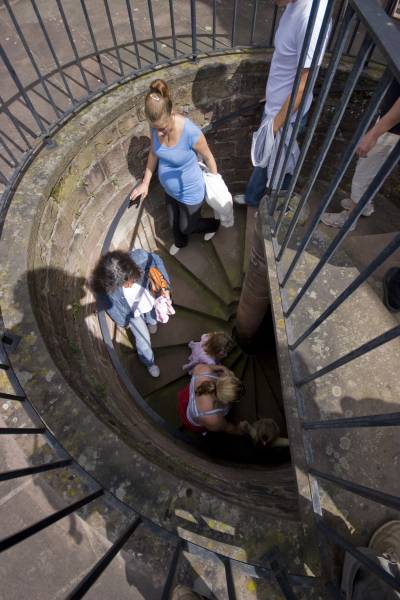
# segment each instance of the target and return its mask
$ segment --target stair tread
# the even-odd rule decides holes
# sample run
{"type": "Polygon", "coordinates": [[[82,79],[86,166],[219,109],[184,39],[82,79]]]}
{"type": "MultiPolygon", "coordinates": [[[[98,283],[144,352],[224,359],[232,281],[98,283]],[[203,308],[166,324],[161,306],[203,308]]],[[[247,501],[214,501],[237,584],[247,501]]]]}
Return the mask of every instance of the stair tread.
{"type": "Polygon", "coordinates": [[[212,239],[212,243],[233,289],[239,289],[242,284],[243,272],[242,267],[243,263],[245,238],[246,216],[246,207],[235,206],[235,226],[228,228],[220,228],[217,235],[212,239]]]}
{"type": "Polygon", "coordinates": [[[227,320],[230,316],[226,306],[219,298],[206,287],[192,274],[185,268],[173,257],[166,252],[162,250],[158,252],[162,257],[165,263],[172,282],[173,302],[177,305],[185,307],[223,319],[227,320]]]}
{"type": "Polygon", "coordinates": [[[198,239],[194,238],[190,240],[189,245],[181,250],[173,257],[178,261],[187,269],[192,272],[197,279],[212,293],[217,296],[227,305],[231,304],[235,299],[232,289],[220,264],[212,243],[206,242],[197,235],[198,239]]]}
{"type": "Polygon", "coordinates": [[[185,387],[190,381],[188,375],[182,375],[182,377],[147,395],[145,399],[148,403],[150,407],[154,410],[173,427],[178,428],[180,424],[178,409],[178,399],[177,395],[179,390],[185,387]]]}
{"type": "Polygon", "coordinates": [[[186,344],[172,347],[161,347],[155,351],[155,363],[160,367],[160,376],[156,378],[151,377],[146,368],[139,360],[135,351],[120,353],[121,361],[135,386],[140,393],[145,396],[154,392],[176,380],[183,376],[182,366],[189,355],[189,350],[186,344]]]}

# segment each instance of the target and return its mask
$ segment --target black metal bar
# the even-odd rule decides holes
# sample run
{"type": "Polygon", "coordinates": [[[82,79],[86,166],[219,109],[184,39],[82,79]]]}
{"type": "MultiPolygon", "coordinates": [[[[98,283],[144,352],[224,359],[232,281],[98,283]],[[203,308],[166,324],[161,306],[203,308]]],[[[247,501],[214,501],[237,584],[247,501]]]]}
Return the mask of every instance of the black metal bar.
{"type": "Polygon", "coordinates": [[[278,548],[274,547],[271,551],[266,553],[262,558],[263,562],[267,561],[274,575],[276,581],[286,600],[298,600],[298,599],[292,588],[287,571],[284,567],[281,555],[278,548]]]}
{"type": "Polygon", "coordinates": [[[174,11],[173,0],[169,0],[170,21],[171,23],[171,31],[173,46],[174,56],[176,59],[177,55],[176,39],[175,26],[174,11]]]}
{"type": "Polygon", "coordinates": [[[82,580],[67,597],[67,600],[80,600],[91,588],[125,544],[135,531],[142,521],[140,517],[137,517],[128,527],[123,533],[109,549],[100,559],[82,580]]]}
{"type": "Polygon", "coordinates": [[[192,59],[195,60],[197,59],[197,26],[196,5],[196,1],[194,0],[190,0],[191,20],[191,27],[192,49],[192,59]]]}
{"type": "Polygon", "coordinates": [[[87,92],[91,92],[90,87],[78,52],[68,23],[64,10],[62,6],[61,0],[56,0],[57,6],[59,10],[68,39],[74,54],[75,60],[80,70],[81,75],[87,92]]]}
{"type": "Polygon", "coordinates": [[[390,413],[357,417],[333,419],[328,419],[316,421],[303,422],[303,428],[307,430],[332,429],[374,427],[391,427],[400,425],[400,412],[396,413],[390,413]]]}
{"type": "Polygon", "coordinates": [[[19,24],[9,3],[9,0],[3,0],[6,8],[16,30],[18,38],[22,43],[26,52],[37,75],[46,93],[48,100],[56,114],[59,118],[62,114],[62,112],[55,103],[53,98],[50,93],[47,83],[43,76],[26,40],[25,36],[19,24]]]}
{"type": "Polygon", "coordinates": [[[306,376],[300,380],[295,381],[295,385],[300,387],[354,360],[388,342],[394,339],[400,335],[400,325],[398,325],[362,345],[326,366],[317,371],[306,376]]]}
{"type": "Polygon", "coordinates": [[[251,29],[250,45],[253,45],[255,32],[256,22],[258,7],[258,0],[254,0],[251,29]]]}
{"type": "MultiPolygon", "coordinates": [[[[318,74],[319,66],[319,61],[329,27],[334,4],[334,0],[330,0],[327,4],[319,35],[310,67],[305,87],[300,105],[298,109],[289,144],[286,150],[284,159],[276,188],[272,194],[272,202],[275,207],[277,205],[278,195],[281,189],[285,174],[286,168],[291,152],[293,146],[296,140],[304,112],[305,105],[307,101],[309,94],[313,89],[318,74]]],[[[287,196],[286,201],[281,208],[280,217],[282,220],[291,196],[287,196]]],[[[276,233],[278,227],[277,225],[274,234],[276,233]]]]}
{"type": "Polygon", "coordinates": [[[62,79],[68,96],[73,104],[76,102],[76,101],[72,93],[67,80],[64,73],[63,69],[62,69],[56,53],[53,46],[42,18],[40,12],[37,7],[36,0],[30,0],[35,13],[37,19],[50,51],[53,59],[57,68],[57,71],[62,79]]]}
{"type": "MultiPolygon", "coordinates": [[[[319,7],[319,0],[312,0],[312,6],[300,55],[289,103],[278,149],[275,161],[273,166],[271,178],[269,184],[270,188],[274,190],[275,179],[284,147],[298,91],[301,77],[308,51],[319,7]]],[[[278,197],[277,193],[273,193],[271,199],[270,214],[272,215],[275,210],[278,197]]]]}
{"type": "Polygon", "coordinates": [[[384,56],[390,69],[395,73],[397,79],[400,80],[400,54],[398,45],[399,43],[399,31],[392,19],[388,16],[383,8],[374,0],[350,0],[350,3],[355,10],[358,17],[366,27],[368,34],[374,41],[384,56]]]}
{"type": "Polygon", "coordinates": [[[179,539],[174,550],[173,556],[170,564],[168,573],[161,596],[161,600],[169,600],[171,593],[181,553],[185,542],[181,539],[179,539]]]}
{"type": "MultiPolygon", "coordinates": [[[[4,131],[2,131],[1,134],[6,140],[8,143],[13,145],[19,152],[23,153],[27,150],[24,148],[16,142],[15,138],[16,137],[12,138],[4,131]]],[[[12,123],[12,119],[12,115],[9,114],[9,109],[5,106],[1,97],[0,95],[0,103],[1,109],[10,119],[12,123]]],[[[16,126],[18,133],[19,131],[17,125],[13,123],[16,126]]],[[[27,144],[29,148],[29,141],[27,144]]]]}
{"type": "Polygon", "coordinates": [[[228,600],[236,600],[236,592],[233,578],[231,561],[229,558],[225,558],[223,562],[224,566],[227,586],[228,600]]]}
{"type": "Polygon", "coordinates": [[[80,500],[58,511],[47,517],[38,521],[32,525],[17,533],[0,540],[0,553],[19,543],[53,524],[66,516],[78,510],[104,494],[104,489],[99,489],[80,500]]]}
{"type": "Polygon", "coordinates": [[[0,481],[5,481],[29,475],[31,475],[56,469],[59,469],[72,464],[72,459],[67,459],[61,460],[55,462],[51,462],[41,465],[11,470],[7,472],[0,472],[0,481]]]}
{"type": "Polygon", "coordinates": [[[233,9],[232,23],[231,30],[231,47],[233,47],[235,43],[236,32],[237,16],[238,0],[234,0],[233,9]]]}
{"type": "Polygon", "coordinates": [[[370,571],[375,574],[391,587],[400,592],[400,577],[394,577],[388,573],[364,554],[357,549],[349,542],[332,528],[323,521],[321,517],[316,519],[316,524],[320,531],[335,544],[336,544],[351,554],[355,559],[366,567],[370,571]]]}
{"type": "Polygon", "coordinates": [[[10,166],[17,166],[18,162],[17,158],[4,140],[3,137],[2,132],[0,132],[0,143],[8,155],[9,159],[4,158],[10,166]],[[10,160],[11,161],[13,162],[11,164],[10,160]]]}
{"type": "Polygon", "coordinates": [[[124,72],[120,54],[120,50],[118,45],[115,31],[112,19],[111,10],[110,12],[109,4],[108,0],[103,0],[104,4],[111,35],[112,37],[115,52],[116,52],[120,73],[123,77],[124,72]]]}
{"type": "Polygon", "coordinates": [[[393,509],[398,510],[400,509],[400,498],[389,494],[360,485],[320,471],[313,468],[309,468],[309,472],[312,476],[332,482],[340,487],[360,496],[368,499],[393,509]]]}
{"type": "MultiPolygon", "coordinates": [[[[376,114],[379,105],[390,85],[391,79],[390,74],[386,71],[379,84],[365,112],[362,117],[355,133],[345,151],[340,161],[334,177],[331,180],[327,190],[324,194],[317,211],[313,217],[306,231],[282,281],[282,286],[284,286],[298,262],[302,254],[309,243],[322,215],[331,201],[344,174],[349,166],[354,155],[359,141],[371,124],[376,114]]],[[[307,185],[307,190],[297,208],[293,217],[293,221],[288,230],[280,251],[280,257],[286,248],[298,219],[301,210],[307,201],[322,164],[320,160],[324,161],[327,153],[337,129],[339,123],[335,117],[332,123],[333,127],[330,127],[325,138],[318,163],[314,168],[307,185]]],[[[342,106],[348,103],[348,99],[343,95],[346,98],[341,102],[342,106]]],[[[340,109],[336,112],[342,112],[340,109]]]]}
{"type": "Polygon", "coordinates": [[[46,432],[46,428],[44,427],[32,427],[10,428],[5,428],[1,427],[0,430],[0,434],[3,435],[8,435],[31,434],[41,434],[46,432]]]}
{"type": "Polygon", "coordinates": [[[212,21],[212,47],[215,51],[216,47],[216,24],[217,4],[217,0],[213,0],[213,4],[212,21]]]}
{"type": "Polygon", "coordinates": [[[151,28],[152,36],[153,48],[155,56],[155,62],[157,63],[159,60],[159,54],[158,50],[156,34],[155,27],[153,11],[152,5],[152,1],[148,0],[147,2],[148,6],[149,17],[151,28]]]}
{"type": "Polygon", "coordinates": [[[275,33],[278,10],[278,9],[277,5],[274,5],[274,9],[272,21],[272,25],[270,34],[269,43],[269,47],[273,47],[275,33]]]}
{"type": "Polygon", "coordinates": [[[363,282],[380,266],[395,252],[400,248],[400,234],[397,234],[391,241],[369,264],[356,278],[325,310],[314,322],[294,343],[289,345],[289,350],[294,350],[316,329],[355,291],[356,291],[363,282]]]}
{"type": "MultiPolygon", "coordinates": [[[[23,130],[27,129],[19,120],[19,119],[14,116],[9,109],[5,104],[0,94],[0,104],[2,112],[8,117],[22,139],[28,149],[32,148],[32,146],[25,134],[23,130]]],[[[21,147],[2,130],[2,135],[16,146],[21,152],[25,152],[26,148],[21,147]]],[[[32,131],[31,133],[33,137],[35,137],[35,133],[32,131]]]]}
{"type": "MultiPolygon", "coordinates": [[[[323,268],[339,247],[354,223],[356,223],[366,205],[373,199],[385,180],[390,174],[395,167],[400,157],[400,140],[391,152],[378,172],[371,182],[353,211],[351,211],[347,220],[336,236],[326,250],[309,276],[291,305],[285,313],[285,316],[290,315],[307,290],[323,268]]],[[[335,182],[329,187],[326,195],[323,199],[315,217],[320,218],[325,209],[329,203],[339,182],[335,182]]],[[[358,144],[359,136],[357,135],[357,139],[353,139],[345,155],[343,161],[347,164],[341,175],[339,170],[336,176],[340,178],[345,171],[358,144]]],[[[365,131],[363,119],[359,127],[365,131]]],[[[359,129],[356,134],[360,134],[359,129]]],[[[303,242],[299,245],[302,246],[303,242]]]]}
{"type": "Polygon", "coordinates": [[[0,56],[13,81],[25,103],[27,107],[31,113],[39,128],[42,133],[45,133],[46,130],[40,117],[32,103],[26,91],[6,53],[2,45],[0,45],[0,56]]]}
{"type": "Polygon", "coordinates": [[[80,0],[81,5],[84,16],[91,40],[92,45],[94,50],[101,73],[102,79],[104,84],[108,83],[104,67],[101,60],[101,56],[99,52],[96,40],[90,19],[85,2],[87,0],[80,0]]]}
{"type": "Polygon", "coordinates": [[[0,398],[5,399],[13,400],[18,401],[24,401],[26,398],[26,396],[24,395],[13,394],[2,392],[0,392],[0,398]]]}
{"type": "Polygon", "coordinates": [[[350,54],[351,49],[354,41],[359,29],[360,23],[359,21],[355,23],[354,29],[350,39],[348,45],[346,52],[346,54],[350,54]]]}
{"type": "Polygon", "coordinates": [[[135,27],[134,22],[130,0],[126,0],[126,4],[128,13],[129,20],[132,36],[133,43],[135,51],[138,69],[142,69],[142,64],[140,56],[135,27]]]}
{"type": "MultiPolygon", "coordinates": [[[[296,184],[306,156],[311,143],[337,70],[343,53],[345,44],[355,15],[349,6],[346,12],[338,34],[336,43],[331,55],[330,61],[325,78],[312,115],[311,121],[308,125],[305,138],[302,145],[301,152],[290,183],[287,196],[290,199],[296,184]]],[[[305,190],[305,200],[300,203],[302,208],[306,202],[320,170],[320,166],[325,158],[337,129],[347,106],[347,102],[341,109],[337,109],[334,119],[324,141],[322,149],[325,152],[321,159],[315,165],[308,180],[305,190]]],[[[363,64],[358,66],[354,65],[353,69],[348,78],[343,92],[342,101],[345,93],[348,99],[355,86],[356,81],[351,85],[356,77],[360,75],[365,65],[363,64]]],[[[280,261],[298,221],[301,209],[296,210],[282,244],[277,260],[280,261]]],[[[275,231],[278,232],[281,225],[284,213],[281,213],[275,231]]]]}
{"type": "Polygon", "coordinates": [[[341,23],[347,8],[347,0],[342,0],[340,8],[337,11],[336,17],[333,26],[331,39],[329,45],[329,51],[331,51],[333,46],[337,41],[335,38],[339,24],[341,23]]]}

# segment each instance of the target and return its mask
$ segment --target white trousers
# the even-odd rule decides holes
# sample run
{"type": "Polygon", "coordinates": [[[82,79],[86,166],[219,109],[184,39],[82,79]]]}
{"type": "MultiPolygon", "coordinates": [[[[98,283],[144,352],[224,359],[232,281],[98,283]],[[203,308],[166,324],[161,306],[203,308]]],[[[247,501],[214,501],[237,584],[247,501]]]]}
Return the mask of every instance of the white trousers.
{"type": "MultiPolygon", "coordinates": [[[[400,136],[392,133],[388,132],[380,136],[376,144],[365,158],[359,158],[356,167],[352,182],[351,191],[351,198],[354,203],[358,203],[373,179],[400,138],[400,136]]],[[[366,206],[363,212],[367,214],[371,214],[373,207],[373,203],[371,200],[366,206]]]]}

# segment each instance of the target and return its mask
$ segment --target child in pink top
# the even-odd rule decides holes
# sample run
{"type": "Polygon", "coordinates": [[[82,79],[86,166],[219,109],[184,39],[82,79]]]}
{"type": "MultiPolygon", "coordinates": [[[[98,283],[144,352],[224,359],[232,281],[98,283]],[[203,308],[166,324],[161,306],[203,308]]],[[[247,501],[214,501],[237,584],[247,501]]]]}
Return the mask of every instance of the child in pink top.
{"type": "Polygon", "coordinates": [[[191,373],[194,367],[198,364],[216,364],[226,357],[233,347],[233,341],[231,337],[224,332],[210,332],[212,333],[203,334],[199,342],[191,341],[187,344],[191,351],[188,361],[182,368],[182,369],[191,373]]]}

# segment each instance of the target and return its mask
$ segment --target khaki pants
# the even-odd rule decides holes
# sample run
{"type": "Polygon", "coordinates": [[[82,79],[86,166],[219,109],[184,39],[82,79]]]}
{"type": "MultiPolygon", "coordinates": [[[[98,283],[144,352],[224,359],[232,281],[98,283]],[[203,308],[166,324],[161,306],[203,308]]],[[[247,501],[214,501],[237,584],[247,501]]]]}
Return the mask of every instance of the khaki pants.
{"type": "MultiPolygon", "coordinates": [[[[351,194],[351,198],[354,203],[358,203],[373,179],[400,138],[400,136],[388,132],[381,135],[373,149],[369,153],[367,157],[363,158],[359,158],[352,181],[351,194]]],[[[371,200],[366,206],[363,212],[368,215],[373,211],[373,203],[371,200]]]]}

